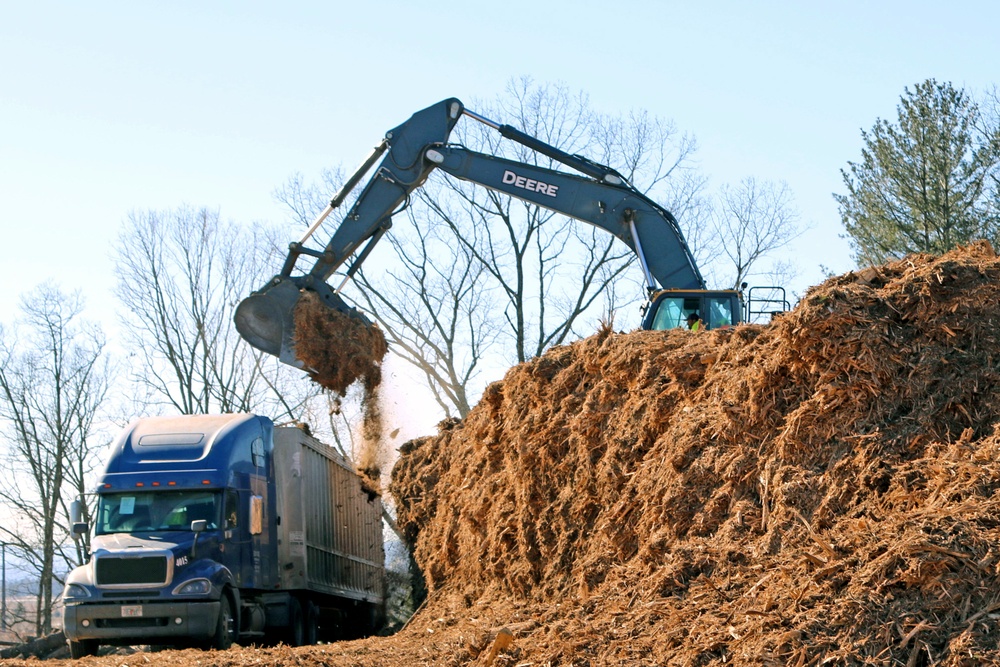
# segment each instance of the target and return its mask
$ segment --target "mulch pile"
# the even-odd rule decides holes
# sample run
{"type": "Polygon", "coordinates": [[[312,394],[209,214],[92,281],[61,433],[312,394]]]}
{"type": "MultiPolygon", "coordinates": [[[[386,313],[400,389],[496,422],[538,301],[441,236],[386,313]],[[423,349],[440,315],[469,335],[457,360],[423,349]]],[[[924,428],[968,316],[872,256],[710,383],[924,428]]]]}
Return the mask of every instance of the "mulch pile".
{"type": "Polygon", "coordinates": [[[381,381],[381,363],[388,349],[385,337],[380,329],[323,304],[322,300],[312,291],[303,291],[294,311],[295,334],[294,339],[296,356],[304,365],[312,380],[324,388],[343,396],[351,384],[360,379],[363,383],[366,395],[371,394],[381,381]]]}
{"type": "MultiPolygon", "coordinates": [[[[768,325],[696,333],[685,331],[617,333],[607,330],[518,366],[491,387],[465,421],[441,423],[439,434],[405,444],[389,487],[397,502],[399,524],[413,545],[430,590],[426,605],[398,635],[320,647],[204,654],[203,664],[402,665],[818,665],[822,664],[971,665],[1000,662],[1000,436],[1000,261],[988,245],[978,244],[937,257],[921,256],[834,278],[810,290],[797,308],[768,325]]],[[[156,664],[182,664],[191,652],[174,652],[177,661],[156,656],[156,664]]]]}
{"type": "MultiPolygon", "coordinates": [[[[1000,661],[1000,435],[1000,262],[987,244],[978,244],[940,257],[920,256],[828,280],[771,325],[694,334],[686,331],[601,333],[520,365],[490,387],[465,421],[442,424],[440,435],[407,443],[394,470],[391,491],[399,503],[399,523],[413,543],[431,593],[420,621],[480,616],[489,608],[492,626],[517,625],[513,646],[499,656],[509,664],[882,664],[976,664],[1000,661]]],[[[472,637],[456,665],[478,657],[487,640],[472,637]]]]}

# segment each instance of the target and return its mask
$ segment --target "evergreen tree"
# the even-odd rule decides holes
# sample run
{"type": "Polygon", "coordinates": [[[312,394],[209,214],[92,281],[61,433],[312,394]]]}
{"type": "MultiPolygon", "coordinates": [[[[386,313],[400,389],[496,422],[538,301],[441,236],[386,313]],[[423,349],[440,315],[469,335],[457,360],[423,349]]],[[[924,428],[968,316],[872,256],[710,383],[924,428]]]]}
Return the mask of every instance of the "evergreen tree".
{"type": "Polygon", "coordinates": [[[977,104],[961,89],[930,79],[905,91],[897,108],[898,122],[894,125],[880,118],[869,132],[861,132],[865,144],[860,162],[849,162],[849,170],[841,170],[847,194],[835,194],[843,224],[850,239],[859,265],[877,264],[917,252],[939,253],[984,237],[996,245],[1000,235],[997,177],[1000,166],[1000,134],[995,123],[987,123],[977,104]]]}

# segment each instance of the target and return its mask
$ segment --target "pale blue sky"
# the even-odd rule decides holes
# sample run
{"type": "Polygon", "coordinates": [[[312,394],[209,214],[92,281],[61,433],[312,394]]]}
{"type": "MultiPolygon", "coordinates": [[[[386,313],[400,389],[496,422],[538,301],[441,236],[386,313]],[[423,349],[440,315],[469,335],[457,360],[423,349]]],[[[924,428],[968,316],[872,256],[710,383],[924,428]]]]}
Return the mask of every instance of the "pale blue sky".
{"type": "Polygon", "coordinates": [[[588,92],[595,108],[611,114],[641,108],[671,120],[700,141],[699,164],[715,185],[748,176],[788,182],[803,220],[813,227],[787,253],[800,267],[797,291],[820,280],[820,262],[841,273],[852,264],[831,193],[842,190],[839,170],[860,155],[861,135],[878,117],[893,118],[902,89],[932,76],[978,92],[998,83],[1000,3],[988,2],[784,2],[560,1],[448,2],[61,2],[0,0],[0,282],[0,323],[12,320],[18,296],[50,277],[67,289],[81,287],[92,306],[91,316],[109,323],[115,312],[109,254],[129,210],[208,206],[235,220],[278,220],[283,214],[271,193],[297,171],[312,179],[325,166],[355,167],[384,133],[416,111],[450,95],[470,101],[497,95],[510,78],[525,75],[588,92]]]}

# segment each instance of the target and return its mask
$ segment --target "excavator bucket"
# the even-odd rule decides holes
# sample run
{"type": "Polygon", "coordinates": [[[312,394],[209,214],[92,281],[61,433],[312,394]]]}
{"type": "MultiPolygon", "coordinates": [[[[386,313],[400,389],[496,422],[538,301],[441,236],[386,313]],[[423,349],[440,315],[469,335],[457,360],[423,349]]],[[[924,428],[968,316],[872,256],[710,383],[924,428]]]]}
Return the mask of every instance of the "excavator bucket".
{"type": "MultiPolygon", "coordinates": [[[[304,368],[303,361],[297,357],[295,346],[295,312],[303,292],[293,279],[277,277],[267,286],[240,302],[235,312],[234,319],[237,330],[244,339],[256,348],[279,358],[281,362],[299,368],[304,368]]],[[[351,307],[325,283],[320,283],[319,302],[327,306],[357,319],[368,325],[369,321],[355,309],[351,307]]]]}
{"type": "Polygon", "coordinates": [[[234,317],[236,329],[245,340],[257,349],[277,357],[284,363],[301,368],[303,364],[295,357],[294,340],[294,312],[301,294],[300,289],[290,279],[280,279],[241,301],[237,307],[234,317]]]}

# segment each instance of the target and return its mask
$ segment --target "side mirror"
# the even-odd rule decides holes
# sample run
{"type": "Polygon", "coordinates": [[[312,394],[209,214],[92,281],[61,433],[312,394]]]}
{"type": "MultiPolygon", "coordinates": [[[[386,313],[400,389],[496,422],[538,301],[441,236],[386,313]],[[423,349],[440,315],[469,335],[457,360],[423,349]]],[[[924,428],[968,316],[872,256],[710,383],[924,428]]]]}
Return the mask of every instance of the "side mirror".
{"type": "Polygon", "coordinates": [[[70,520],[74,525],[74,532],[76,532],[75,528],[76,524],[83,522],[83,503],[79,500],[74,500],[70,506],[70,520]]]}
{"type": "Polygon", "coordinates": [[[191,531],[195,534],[193,544],[192,542],[191,557],[196,558],[196,550],[199,534],[207,529],[207,520],[202,519],[200,520],[192,520],[190,527],[191,531]]]}
{"type": "Polygon", "coordinates": [[[69,511],[71,524],[71,535],[74,541],[78,541],[82,536],[89,532],[89,524],[83,520],[84,506],[80,500],[76,500],[71,503],[69,511]]]}

